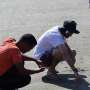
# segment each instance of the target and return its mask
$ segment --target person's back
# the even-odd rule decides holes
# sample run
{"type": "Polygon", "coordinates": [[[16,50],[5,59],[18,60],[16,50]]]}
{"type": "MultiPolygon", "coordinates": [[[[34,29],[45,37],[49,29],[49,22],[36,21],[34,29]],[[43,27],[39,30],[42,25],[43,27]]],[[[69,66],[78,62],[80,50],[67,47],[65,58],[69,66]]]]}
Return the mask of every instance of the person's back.
{"type": "Polygon", "coordinates": [[[34,59],[30,57],[25,56],[27,55],[22,55],[25,53],[31,50],[37,43],[36,39],[35,38],[32,34],[24,34],[18,41],[17,43],[16,40],[12,38],[9,38],[5,39],[3,43],[0,47],[0,89],[5,90],[14,90],[18,88],[20,88],[27,85],[31,82],[31,76],[29,75],[37,73],[44,71],[44,68],[42,68],[38,70],[32,70],[24,68],[24,61],[34,61],[38,63],[39,65],[39,62],[34,59]]]}
{"type": "Polygon", "coordinates": [[[73,35],[74,34],[78,34],[81,32],[76,29],[77,23],[75,21],[71,20],[67,20],[65,21],[64,22],[62,27],[57,26],[52,28],[48,31],[43,34],[40,38],[37,43],[37,45],[35,49],[34,56],[36,59],[40,59],[43,63],[42,66],[43,68],[43,66],[47,68],[48,66],[47,76],[49,76],[56,75],[57,71],[55,68],[58,63],[62,61],[66,61],[73,71],[76,77],[80,76],[78,74],[78,70],[76,69],[74,65],[76,60],[75,58],[76,54],[75,54],[76,52],[77,51],[71,49],[67,43],[68,42],[64,39],[67,39],[73,35]],[[75,51],[74,53],[73,51],[74,51],[75,51]]]}
{"type": "Polygon", "coordinates": [[[59,44],[63,44],[65,41],[64,37],[62,35],[59,31],[58,29],[61,27],[58,26],[56,26],[52,28],[47,31],[41,36],[37,42],[37,44],[35,48],[34,55],[35,58],[40,59],[41,55],[46,51],[48,50],[48,51],[55,47],[59,44]]]}
{"type": "MultiPolygon", "coordinates": [[[[1,76],[5,73],[14,65],[16,61],[12,61],[15,59],[12,59],[13,54],[15,54],[13,50],[18,50],[19,52],[19,48],[15,45],[15,40],[11,38],[8,38],[8,39],[4,41],[2,45],[0,47],[0,76],[1,76]]],[[[19,61],[19,60],[18,59],[18,61],[19,61]]]]}

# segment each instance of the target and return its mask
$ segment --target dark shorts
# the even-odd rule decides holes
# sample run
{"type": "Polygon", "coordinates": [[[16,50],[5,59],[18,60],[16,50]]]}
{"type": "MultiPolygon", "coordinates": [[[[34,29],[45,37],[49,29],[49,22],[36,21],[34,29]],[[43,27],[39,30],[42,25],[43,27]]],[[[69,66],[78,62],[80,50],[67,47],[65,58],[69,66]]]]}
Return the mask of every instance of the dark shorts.
{"type": "Polygon", "coordinates": [[[53,60],[52,55],[52,51],[54,50],[49,50],[51,51],[47,51],[43,54],[42,55],[40,59],[44,65],[45,67],[49,67],[52,63],[52,58],[53,60]]]}
{"type": "Polygon", "coordinates": [[[0,88],[7,90],[10,90],[20,88],[25,86],[29,84],[31,80],[31,77],[28,75],[21,75],[17,74],[19,75],[16,74],[17,70],[16,71],[15,67],[12,68],[6,73],[2,76],[0,78],[0,88]]]}

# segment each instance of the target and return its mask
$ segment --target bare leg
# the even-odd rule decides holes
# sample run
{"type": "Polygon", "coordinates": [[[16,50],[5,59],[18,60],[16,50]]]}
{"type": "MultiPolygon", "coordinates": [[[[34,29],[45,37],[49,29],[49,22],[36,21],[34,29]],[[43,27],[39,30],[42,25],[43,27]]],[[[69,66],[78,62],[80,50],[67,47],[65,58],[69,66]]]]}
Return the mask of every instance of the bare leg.
{"type": "Polygon", "coordinates": [[[53,73],[57,73],[58,71],[57,72],[55,68],[60,61],[61,60],[53,60],[51,65],[48,69],[48,71],[53,73]]]}
{"type": "Polygon", "coordinates": [[[53,58],[52,63],[50,67],[48,68],[48,72],[57,73],[57,70],[56,72],[55,68],[60,61],[62,61],[62,53],[61,55],[60,51],[57,50],[57,47],[54,51],[53,49],[53,54],[52,52],[53,58]]]}

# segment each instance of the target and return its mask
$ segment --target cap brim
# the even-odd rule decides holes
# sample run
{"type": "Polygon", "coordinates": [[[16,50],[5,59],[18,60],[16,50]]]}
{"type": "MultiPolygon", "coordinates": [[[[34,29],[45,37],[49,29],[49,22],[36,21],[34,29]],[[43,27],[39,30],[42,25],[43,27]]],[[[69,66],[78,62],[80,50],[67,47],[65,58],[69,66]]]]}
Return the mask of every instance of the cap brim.
{"type": "Polygon", "coordinates": [[[75,34],[79,34],[81,32],[77,30],[74,31],[75,34]]]}

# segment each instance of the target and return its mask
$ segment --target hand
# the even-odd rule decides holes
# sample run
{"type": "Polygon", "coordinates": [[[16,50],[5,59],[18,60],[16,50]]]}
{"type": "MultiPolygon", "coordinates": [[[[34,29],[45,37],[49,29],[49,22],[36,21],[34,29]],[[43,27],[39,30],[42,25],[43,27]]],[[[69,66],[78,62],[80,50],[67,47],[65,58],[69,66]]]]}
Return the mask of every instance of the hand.
{"type": "Polygon", "coordinates": [[[40,68],[44,67],[43,63],[41,63],[43,62],[39,60],[37,61],[36,62],[36,63],[39,67],[40,68]]]}
{"type": "Polygon", "coordinates": [[[41,68],[39,71],[39,72],[43,72],[45,69],[46,68],[41,68]]]}
{"type": "Polygon", "coordinates": [[[74,74],[76,79],[80,79],[82,77],[77,73],[74,74]]]}

